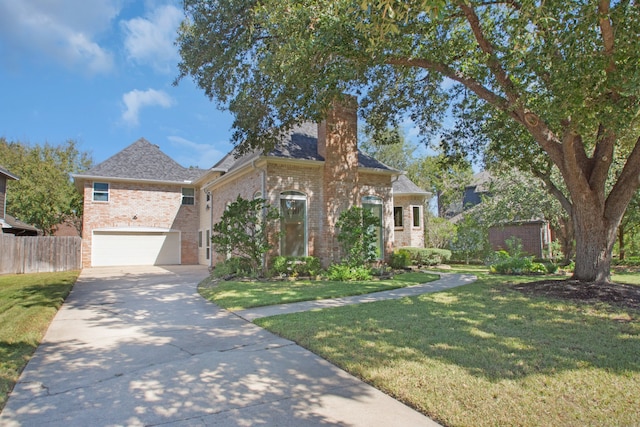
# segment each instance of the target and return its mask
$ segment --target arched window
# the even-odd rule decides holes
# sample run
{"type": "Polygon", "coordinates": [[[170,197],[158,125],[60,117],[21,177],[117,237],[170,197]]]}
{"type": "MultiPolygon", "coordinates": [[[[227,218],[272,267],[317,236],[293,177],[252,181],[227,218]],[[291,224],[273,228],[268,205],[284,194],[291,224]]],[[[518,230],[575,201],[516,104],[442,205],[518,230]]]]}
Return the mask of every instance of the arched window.
{"type": "Polygon", "coordinates": [[[378,251],[378,258],[383,260],[384,256],[384,239],[383,216],[383,202],[381,198],[374,196],[364,196],[362,199],[362,205],[363,209],[369,210],[378,220],[378,224],[376,232],[377,245],[378,251]]]}
{"type": "Polygon", "coordinates": [[[307,256],[307,198],[304,193],[293,191],[287,191],[280,194],[281,228],[280,255],[285,256],[307,256]]]}

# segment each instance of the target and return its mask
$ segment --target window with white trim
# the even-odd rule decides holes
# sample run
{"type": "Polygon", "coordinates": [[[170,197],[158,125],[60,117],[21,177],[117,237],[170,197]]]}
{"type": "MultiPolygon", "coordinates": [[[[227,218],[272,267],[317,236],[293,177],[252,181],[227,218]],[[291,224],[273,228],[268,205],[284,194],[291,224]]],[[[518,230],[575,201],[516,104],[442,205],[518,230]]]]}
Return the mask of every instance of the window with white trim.
{"type": "Polygon", "coordinates": [[[183,187],[182,190],[182,205],[194,205],[195,203],[195,189],[193,188],[183,187]]]}
{"type": "Polygon", "coordinates": [[[285,256],[306,256],[308,252],[307,245],[307,198],[304,193],[293,191],[288,191],[280,193],[281,229],[280,255],[285,256]]]}
{"type": "Polygon", "coordinates": [[[412,206],[413,223],[413,227],[420,227],[421,225],[421,216],[422,218],[421,211],[421,207],[419,206],[412,206]]]}
{"type": "Polygon", "coordinates": [[[97,182],[93,182],[93,196],[92,200],[99,202],[109,202],[109,183],[97,182]]]}
{"type": "Polygon", "coordinates": [[[402,228],[403,226],[403,207],[401,206],[398,206],[394,207],[394,227],[397,228],[402,228]]]}
{"type": "Polygon", "coordinates": [[[376,240],[378,252],[378,259],[382,259],[384,256],[384,244],[383,215],[383,202],[381,198],[374,196],[366,196],[362,198],[362,205],[363,209],[369,210],[378,220],[378,225],[376,231],[376,240]]]}

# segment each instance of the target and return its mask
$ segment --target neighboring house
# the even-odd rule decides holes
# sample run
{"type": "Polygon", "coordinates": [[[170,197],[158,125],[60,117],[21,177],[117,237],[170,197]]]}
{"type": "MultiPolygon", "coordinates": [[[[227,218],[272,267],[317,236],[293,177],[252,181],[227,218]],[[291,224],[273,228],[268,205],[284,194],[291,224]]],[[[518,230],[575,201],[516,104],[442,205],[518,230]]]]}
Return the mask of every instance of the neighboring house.
{"type": "Polygon", "coordinates": [[[0,166],[0,227],[3,233],[25,236],[33,236],[38,235],[39,230],[35,227],[25,223],[6,213],[6,200],[7,180],[20,180],[17,176],[13,174],[6,169],[0,166]]]}
{"type": "Polygon", "coordinates": [[[304,124],[295,129],[274,149],[267,153],[257,151],[238,157],[234,150],[208,170],[183,168],[165,155],[157,147],[142,139],[87,172],[73,176],[84,192],[83,265],[168,264],[200,264],[214,266],[229,254],[217,254],[211,244],[212,225],[219,221],[226,207],[240,196],[246,199],[261,197],[279,208],[282,218],[277,227],[282,234],[270,255],[318,256],[324,266],[340,260],[341,253],[337,235],[336,222],[341,212],[352,206],[362,206],[372,211],[381,221],[377,232],[381,259],[386,258],[395,246],[424,246],[423,208],[429,193],[418,188],[401,173],[358,151],[356,108],[336,106],[323,124],[304,124]]]}
{"type": "MultiPolygon", "coordinates": [[[[548,221],[541,219],[533,219],[514,222],[506,222],[498,226],[493,226],[489,228],[488,233],[489,242],[493,250],[502,250],[507,249],[506,241],[512,238],[516,238],[520,239],[524,252],[537,258],[547,258],[549,255],[549,244],[551,241],[551,230],[548,221]]],[[[454,223],[460,220],[465,210],[471,209],[482,202],[482,197],[490,197],[491,183],[493,179],[489,171],[481,171],[473,176],[471,184],[465,187],[462,205],[464,206],[464,210],[451,218],[454,223]]]]}
{"type": "Polygon", "coordinates": [[[9,227],[6,221],[6,202],[7,180],[18,180],[19,178],[0,165],[0,228],[4,229],[9,227]]]}

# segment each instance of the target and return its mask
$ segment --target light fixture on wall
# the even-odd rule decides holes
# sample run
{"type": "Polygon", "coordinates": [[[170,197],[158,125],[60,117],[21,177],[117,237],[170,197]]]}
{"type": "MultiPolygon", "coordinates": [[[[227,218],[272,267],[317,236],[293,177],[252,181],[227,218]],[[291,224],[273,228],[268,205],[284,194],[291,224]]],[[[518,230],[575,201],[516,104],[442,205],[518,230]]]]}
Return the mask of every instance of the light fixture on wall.
{"type": "Polygon", "coordinates": [[[135,214],[132,218],[133,220],[137,220],[138,216],[137,218],[137,214],[135,214]]]}
{"type": "Polygon", "coordinates": [[[206,206],[206,210],[209,210],[210,209],[210,205],[208,203],[206,206]]]}

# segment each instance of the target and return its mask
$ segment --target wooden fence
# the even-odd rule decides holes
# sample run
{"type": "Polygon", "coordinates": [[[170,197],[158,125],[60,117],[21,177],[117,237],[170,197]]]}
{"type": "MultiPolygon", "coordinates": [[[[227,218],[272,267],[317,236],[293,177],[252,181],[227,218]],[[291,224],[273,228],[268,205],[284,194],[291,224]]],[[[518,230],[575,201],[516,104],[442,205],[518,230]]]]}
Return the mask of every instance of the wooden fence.
{"type": "Polygon", "coordinates": [[[14,274],[76,270],[81,269],[81,237],[73,237],[31,236],[18,237],[0,232],[0,274],[14,274]]]}

